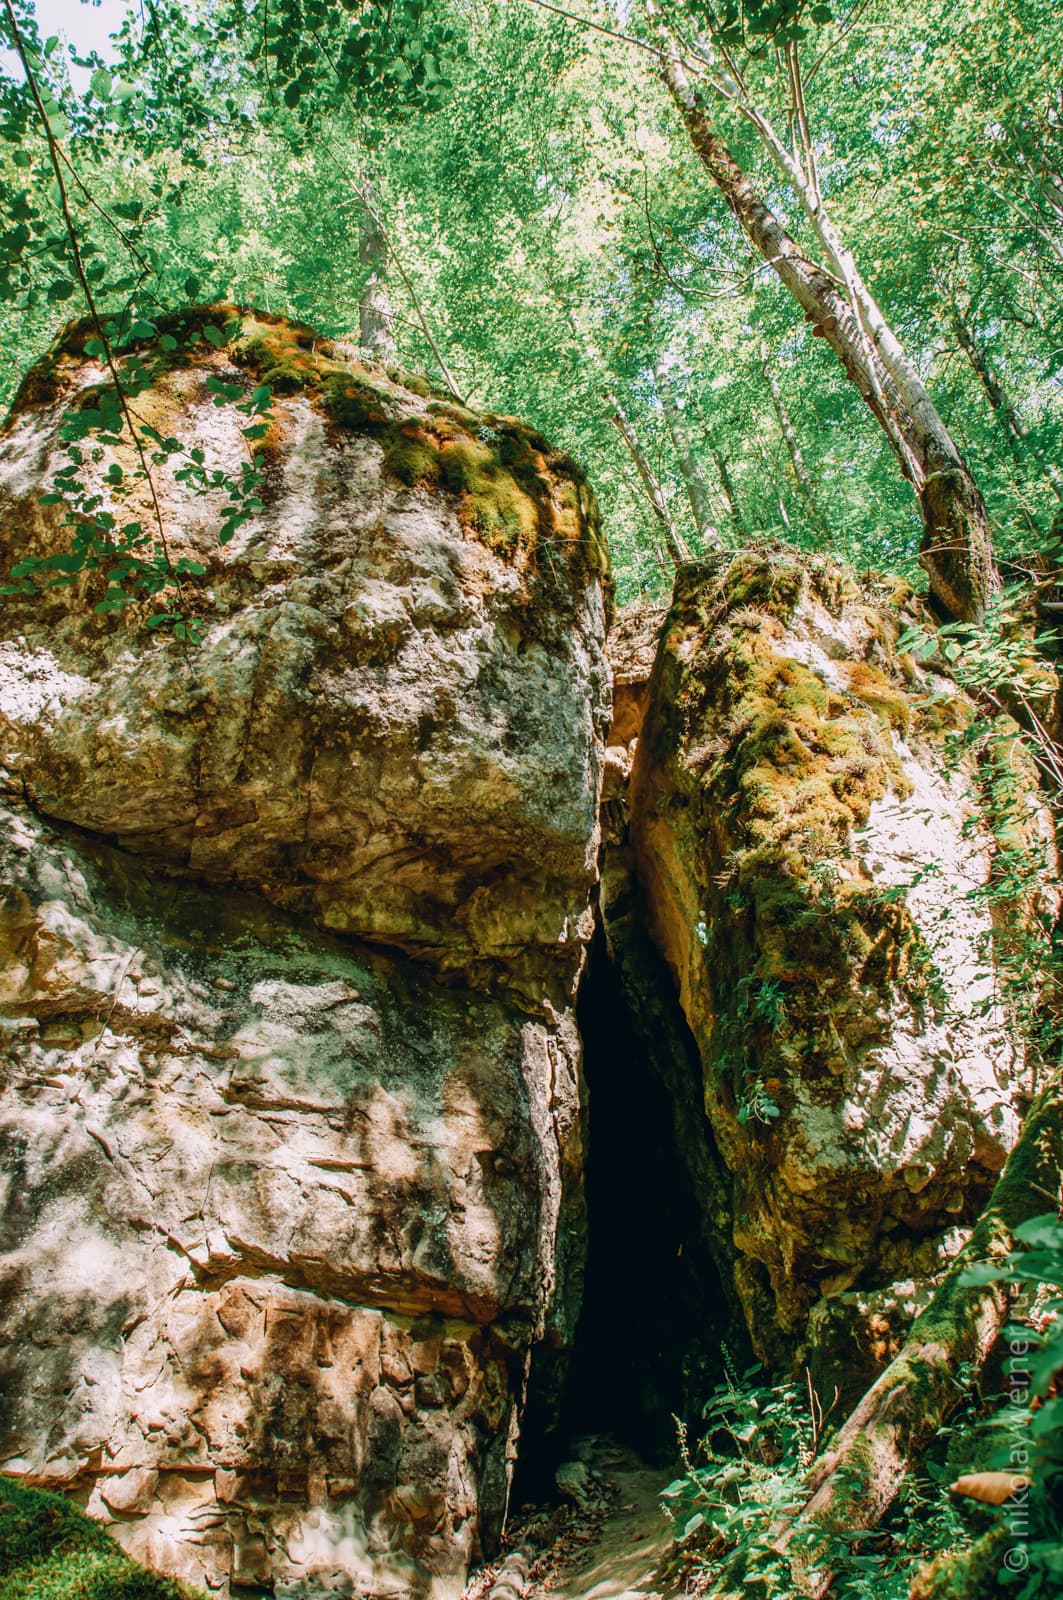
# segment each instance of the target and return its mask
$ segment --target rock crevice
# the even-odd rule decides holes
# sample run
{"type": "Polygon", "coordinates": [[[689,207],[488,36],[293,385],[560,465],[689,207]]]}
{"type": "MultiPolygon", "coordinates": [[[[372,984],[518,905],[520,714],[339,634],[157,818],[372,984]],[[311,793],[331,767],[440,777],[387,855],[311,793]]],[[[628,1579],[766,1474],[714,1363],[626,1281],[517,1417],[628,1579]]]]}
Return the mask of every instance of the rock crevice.
{"type": "MultiPolygon", "coordinates": [[[[186,314],[141,353],[155,376],[137,401],[158,431],[198,439],[208,470],[239,471],[246,414],[215,404],[216,384],[271,387],[262,506],[219,548],[217,502],[163,465],[156,483],[172,555],[204,566],[197,643],[144,633],[142,607],[97,615],[100,574],[9,599],[0,613],[0,1471],[73,1494],[140,1560],[226,1595],[453,1597],[500,1534],[525,1410],[531,1440],[562,1433],[568,1396],[613,1372],[623,1435],[665,1453],[672,1409],[695,1424],[725,1341],[736,1356],[809,1363],[828,1392],[840,1369],[880,1368],[967,1230],[1012,1145],[1037,1072],[1024,1053],[996,958],[1009,935],[986,890],[996,846],[948,737],[972,712],[951,684],[898,652],[900,628],[919,610],[904,587],[861,586],[832,562],[768,544],[680,569],[670,609],[646,604],[619,617],[605,657],[610,585],[592,494],[575,466],[515,419],[475,414],[279,319],[219,308],[186,314]],[[629,1385],[598,1348],[632,1293],[641,1300],[629,1385]],[[575,999],[596,924],[595,970],[578,1020],[575,999]],[[587,1259],[587,1188],[598,1233],[587,1259]]],[[[62,509],[40,499],[62,457],[62,420],[105,381],[74,328],[24,386],[0,441],[0,566],[65,549],[62,509]]],[[[130,442],[119,436],[91,467],[106,501],[130,442]]],[[[1018,825],[1033,838],[1043,826],[1031,788],[1018,825]]],[[[1017,916],[1050,911],[1047,876],[1017,916]]]]}

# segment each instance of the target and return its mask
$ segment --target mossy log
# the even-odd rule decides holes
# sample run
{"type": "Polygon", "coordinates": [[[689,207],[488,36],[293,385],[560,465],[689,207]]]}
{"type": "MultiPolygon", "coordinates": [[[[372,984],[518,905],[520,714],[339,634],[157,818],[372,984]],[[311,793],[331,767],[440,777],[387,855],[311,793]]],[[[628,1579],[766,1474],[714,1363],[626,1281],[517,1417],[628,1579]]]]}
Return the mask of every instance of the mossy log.
{"type": "Polygon", "coordinates": [[[960,1369],[979,1370],[1005,1321],[1009,1300],[1002,1285],[971,1286],[962,1282],[964,1271],[977,1261],[1002,1259],[1014,1246],[1014,1229],[1025,1220],[1056,1205],[1063,1168],[1063,1084],[1058,1074],[1035,1101],[983,1215],[925,1311],[915,1321],[903,1349],[866,1393],[810,1475],[805,1503],[775,1531],[772,1548],[789,1558],[801,1591],[817,1600],[828,1592],[833,1578],[831,1553],[842,1537],[874,1527],[892,1503],[912,1461],[918,1458],[962,1396],[960,1369]]]}
{"type": "Polygon", "coordinates": [[[969,1549],[945,1553],[923,1566],[914,1579],[908,1600],[996,1600],[1001,1591],[999,1573],[1007,1545],[1008,1535],[1006,1527],[997,1527],[982,1535],[969,1549]]]}

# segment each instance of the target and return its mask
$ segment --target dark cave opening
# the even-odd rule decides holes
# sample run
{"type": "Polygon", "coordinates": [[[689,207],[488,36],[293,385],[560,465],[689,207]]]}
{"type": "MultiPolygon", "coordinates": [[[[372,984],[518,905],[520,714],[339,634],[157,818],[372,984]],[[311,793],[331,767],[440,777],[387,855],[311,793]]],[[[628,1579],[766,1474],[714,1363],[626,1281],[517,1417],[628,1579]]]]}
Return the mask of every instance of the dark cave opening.
{"type": "MultiPolygon", "coordinates": [[[[571,1453],[576,1440],[602,1434],[634,1450],[647,1463],[666,1466],[678,1456],[676,1417],[698,1438],[701,1407],[722,1372],[721,1343],[729,1337],[729,1312],[707,1237],[706,1207],[698,1193],[693,1146],[710,1138],[702,1109],[700,1066],[695,1045],[678,1008],[670,975],[654,957],[650,983],[634,987],[646,1005],[632,999],[632,985],[622,981],[599,929],[580,990],[578,1017],[583,1042],[588,1114],[585,1178],[588,1242],[582,1306],[572,1350],[561,1354],[542,1348],[534,1358],[514,1488],[516,1504],[549,1496],[555,1467],[571,1453]]],[[[646,951],[638,953],[645,976],[646,951]]]]}

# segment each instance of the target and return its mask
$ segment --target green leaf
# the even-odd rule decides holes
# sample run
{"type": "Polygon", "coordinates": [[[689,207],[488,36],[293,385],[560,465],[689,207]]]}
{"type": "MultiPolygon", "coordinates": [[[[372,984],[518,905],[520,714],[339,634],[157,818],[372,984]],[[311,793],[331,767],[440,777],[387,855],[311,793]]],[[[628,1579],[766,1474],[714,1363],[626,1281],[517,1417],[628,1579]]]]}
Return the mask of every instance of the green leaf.
{"type": "Polygon", "coordinates": [[[64,302],[72,297],[76,289],[76,284],[67,278],[53,281],[50,285],[47,292],[49,300],[53,302],[64,302]]]}
{"type": "Polygon", "coordinates": [[[1049,1249],[1063,1249],[1063,1223],[1052,1213],[1044,1213],[1020,1223],[1015,1229],[1015,1237],[1028,1246],[1049,1249]]]}
{"type": "Polygon", "coordinates": [[[92,92],[102,103],[110,99],[113,81],[111,73],[104,68],[99,68],[92,73],[90,84],[92,92]]]}
{"type": "Polygon", "coordinates": [[[225,334],[220,329],[213,325],[207,325],[203,330],[203,335],[210,344],[217,348],[221,348],[226,342],[225,334]]]}

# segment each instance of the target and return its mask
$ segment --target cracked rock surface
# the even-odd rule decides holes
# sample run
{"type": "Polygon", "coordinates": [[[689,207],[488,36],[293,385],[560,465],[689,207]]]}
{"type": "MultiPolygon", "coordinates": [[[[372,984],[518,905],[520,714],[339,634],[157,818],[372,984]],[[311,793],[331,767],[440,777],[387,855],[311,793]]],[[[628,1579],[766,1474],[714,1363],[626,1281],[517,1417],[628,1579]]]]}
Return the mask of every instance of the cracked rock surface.
{"type": "MultiPolygon", "coordinates": [[[[74,1494],[138,1559],[217,1594],[270,1593],[281,1600],[454,1594],[501,1527],[531,1345],[572,1337],[582,1256],[580,1048],[570,1006],[588,932],[606,701],[603,574],[580,537],[545,560],[529,532],[483,522],[469,492],[397,479],[377,430],[339,423],[307,381],[275,403],[265,509],[219,552],[210,507],[161,474],[172,552],[203,557],[212,594],[198,647],[145,634],[135,609],[118,620],[92,615],[93,578],[0,612],[0,756],[5,794],[0,847],[0,1470],[74,1494]]],[[[73,343],[15,413],[0,444],[0,540],[7,554],[54,549],[62,536],[54,509],[39,506],[64,409],[100,377],[73,343]]],[[[260,357],[249,331],[226,352],[202,346],[140,399],[157,423],[200,436],[212,461],[236,463],[243,417],[211,406],[204,375],[242,376],[260,357]]],[[[490,433],[533,461],[541,538],[560,538],[593,514],[589,494],[542,442],[497,417],[490,433]]],[[[420,428],[480,461],[473,417],[436,419],[424,398],[381,374],[360,373],[395,441],[420,428]]],[[[303,335],[269,325],[293,349],[303,335]]]]}

